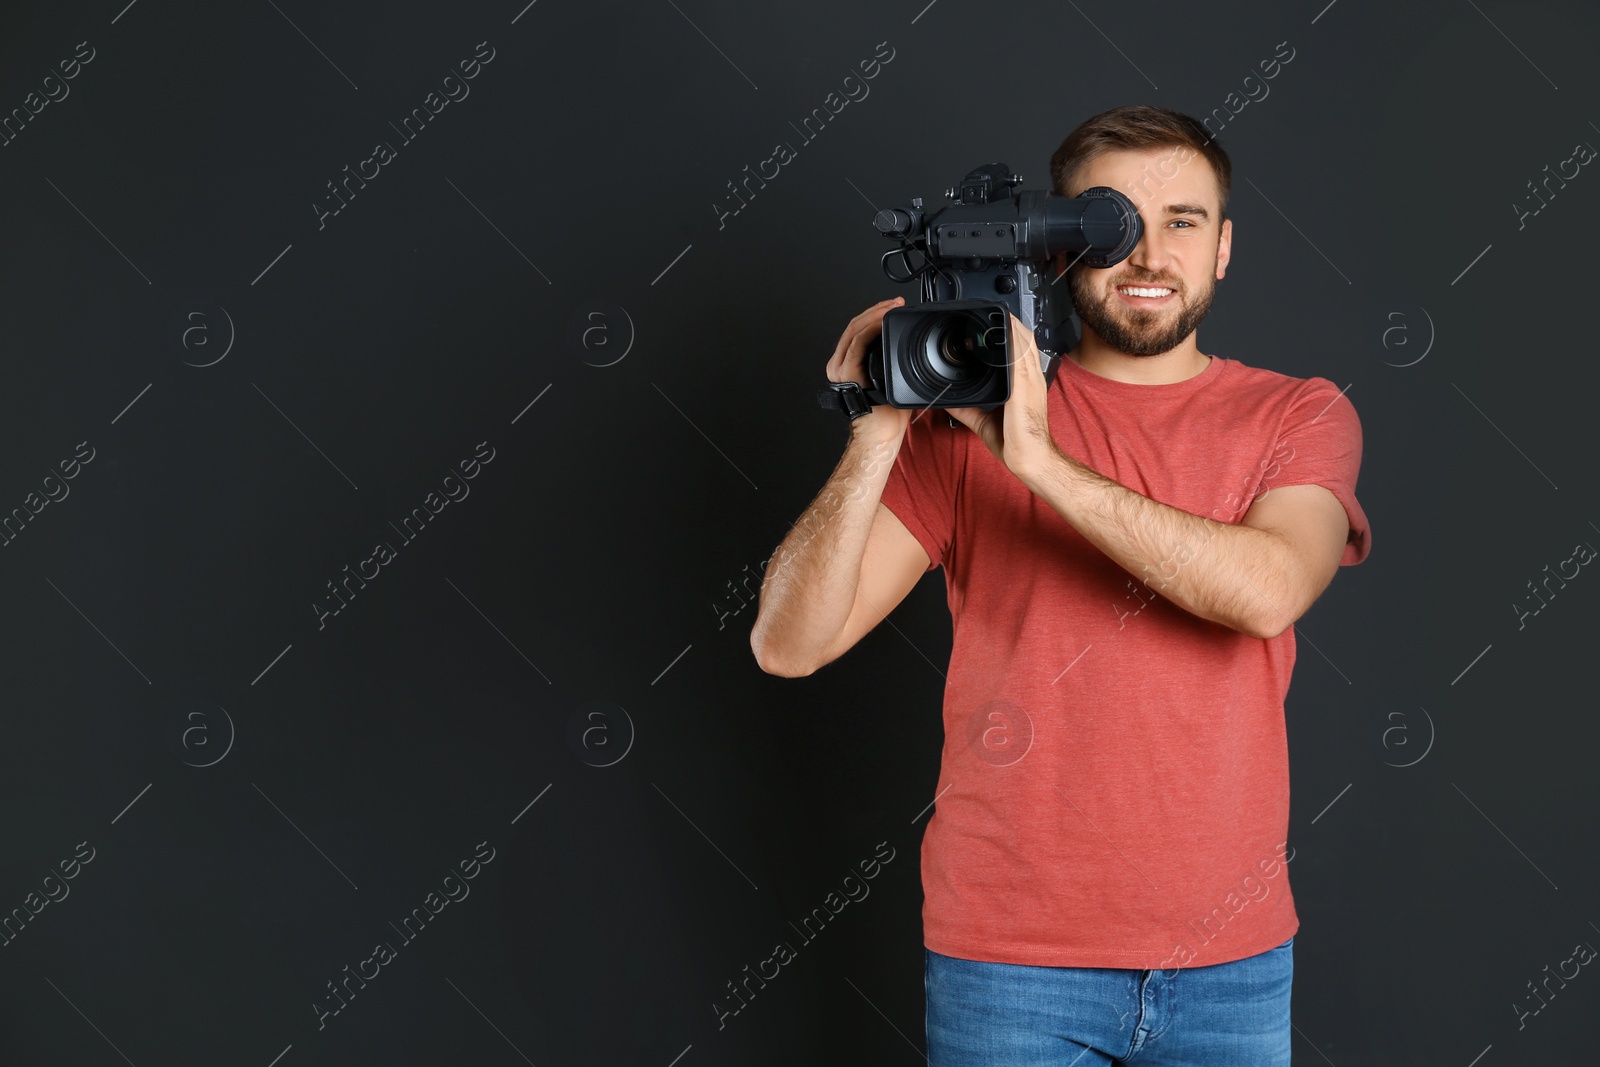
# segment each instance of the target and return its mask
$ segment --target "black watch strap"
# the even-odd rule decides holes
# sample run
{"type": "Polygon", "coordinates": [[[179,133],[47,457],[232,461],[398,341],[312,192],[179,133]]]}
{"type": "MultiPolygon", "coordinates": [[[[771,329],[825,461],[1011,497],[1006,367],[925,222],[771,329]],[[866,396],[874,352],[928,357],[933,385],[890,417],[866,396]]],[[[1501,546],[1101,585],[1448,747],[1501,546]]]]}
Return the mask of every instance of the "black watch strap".
{"type": "Polygon", "coordinates": [[[865,391],[857,382],[831,382],[817,393],[819,405],[824,408],[843,411],[851,421],[870,412],[873,406],[868,399],[865,391]]]}

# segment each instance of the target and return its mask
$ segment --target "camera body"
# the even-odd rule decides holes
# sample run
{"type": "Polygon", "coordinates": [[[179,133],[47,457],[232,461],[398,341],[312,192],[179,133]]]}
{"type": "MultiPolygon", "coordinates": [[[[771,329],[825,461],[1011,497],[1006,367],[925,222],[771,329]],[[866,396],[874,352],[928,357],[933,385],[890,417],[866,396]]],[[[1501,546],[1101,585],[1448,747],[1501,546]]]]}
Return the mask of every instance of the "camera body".
{"type": "MultiPolygon", "coordinates": [[[[886,208],[875,216],[874,227],[901,246],[883,255],[884,273],[894,282],[920,281],[922,304],[890,309],[883,317],[881,336],[869,343],[865,363],[870,386],[863,390],[866,402],[904,408],[997,407],[1012,395],[1012,315],[1033,334],[1046,382],[1053,380],[1061,355],[1075,345],[1070,291],[1052,265],[1057,253],[1097,269],[1112,266],[1130,255],[1143,235],[1137,207],[1123,194],[1102,186],[1070,199],[1046,190],[1013,191],[1023,180],[1004,163],[990,163],[971,171],[947,196],[951,203],[926,215],[919,197],[909,208],[886,208]]],[[[831,403],[824,390],[824,406],[842,405],[836,389],[831,403]]]]}

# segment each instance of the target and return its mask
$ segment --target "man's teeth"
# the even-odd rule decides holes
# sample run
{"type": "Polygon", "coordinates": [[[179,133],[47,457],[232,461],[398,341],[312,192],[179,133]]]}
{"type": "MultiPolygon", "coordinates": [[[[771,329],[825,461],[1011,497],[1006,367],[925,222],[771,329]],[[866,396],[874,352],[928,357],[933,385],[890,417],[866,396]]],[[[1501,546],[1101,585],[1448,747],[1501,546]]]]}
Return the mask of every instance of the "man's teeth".
{"type": "Polygon", "coordinates": [[[1163,297],[1170,294],[1175,290],[1168,288],[1154,287],[1156,288],[1124,286],[1119,289],[1126,295],[1142,297],[1163,297]]]}

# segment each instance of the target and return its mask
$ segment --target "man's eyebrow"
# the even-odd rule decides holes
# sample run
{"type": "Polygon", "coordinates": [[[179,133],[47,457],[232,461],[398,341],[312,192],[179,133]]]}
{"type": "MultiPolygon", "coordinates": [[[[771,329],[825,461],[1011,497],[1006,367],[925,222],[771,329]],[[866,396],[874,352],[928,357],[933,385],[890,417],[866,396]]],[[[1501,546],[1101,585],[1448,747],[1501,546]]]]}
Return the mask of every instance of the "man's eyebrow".
{"type": "Polygon", "coordinates": [[[1209,213],[1203,206],[1179,203],[1166,205],[1165,212],[1170,215],[1184,214],[1189,215],[1196,215],[1209,220],[1209,213]]]}

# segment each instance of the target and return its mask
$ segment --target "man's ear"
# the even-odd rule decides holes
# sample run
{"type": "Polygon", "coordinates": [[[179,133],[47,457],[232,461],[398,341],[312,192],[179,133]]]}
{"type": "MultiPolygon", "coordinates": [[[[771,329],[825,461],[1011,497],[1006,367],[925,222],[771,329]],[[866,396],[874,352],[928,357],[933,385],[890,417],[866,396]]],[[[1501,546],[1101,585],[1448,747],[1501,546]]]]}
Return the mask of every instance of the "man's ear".
{"type": "Polygon", "coordinates": [[[1216,280],[1222,280],[1231,255],[1232,219],[1226,219],[1223,223],[1221,228],[1217,253],[1216,280]]]}

